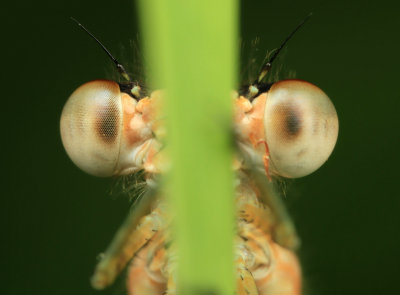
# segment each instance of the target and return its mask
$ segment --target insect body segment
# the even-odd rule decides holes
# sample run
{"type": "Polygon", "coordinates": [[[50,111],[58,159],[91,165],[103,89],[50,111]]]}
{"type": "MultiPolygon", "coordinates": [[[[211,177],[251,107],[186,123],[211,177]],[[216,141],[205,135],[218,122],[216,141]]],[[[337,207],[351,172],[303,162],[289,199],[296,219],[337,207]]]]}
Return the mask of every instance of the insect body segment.
{"type": "Polygon", "coordinates": [[[270,184],[263,175],[264,184],[260,187],[258,182],[260,178],[253,172],[249,173],[245,168],[237,173],[240,181],[236,189],[236,203],[238,220],[237,225],[238,238],[236,240],[236,247],[238,283],[239,294],[257,294],[270,295],[283,294],[292,295],[301,293],[301,273],[298,260],[293,252],[298,246],[298,239],[290,221],[284,209],[277,210],[276,204],[271,203],[275,196],[273,191],[269,188],[270,184]],[[247,282],[242,281],[242,272],[247,272],[247,282]],[[255,284],[257,292],[251,291],[253,283],[255,284]],[[243,293],[239,292],[243,287],[243,293]]]}

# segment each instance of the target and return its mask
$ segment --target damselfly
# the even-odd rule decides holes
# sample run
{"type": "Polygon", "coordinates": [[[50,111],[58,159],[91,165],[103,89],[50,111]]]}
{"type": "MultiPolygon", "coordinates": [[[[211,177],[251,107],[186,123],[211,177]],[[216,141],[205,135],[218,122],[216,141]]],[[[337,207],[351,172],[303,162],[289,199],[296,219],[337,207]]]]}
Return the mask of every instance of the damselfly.
{"type": "MultiPolygon", "coordinates": [[[[300,24],[261,69],[255,81],[235,94],[232,100],[234,107],[234,118],[233,125],[237,150],[234,167],[237,179],[235,196],[237,221],[235,247],[238,294],[290,295],[301,294],[301,271],[295,252],[299,243],[294,227],[279,197],[274,190],[271,179],[275,177],[297,178],[312,173],[325,162],[333,150],[338,134],[338,121],[335,109],[327,95],[315,85],[301,80],[284,80],[265,84],[264,79],[278,53],[301,24],[300,24]]],[[[142,86],[131,79],[123,67],[99,41],[102,47],[113,60],[122,76],[128,81],[123,83],[105,80],[96,80],[80,86],[68,99],[61,116],[61,135],[64,146],[72,161],[83,170],[97,176],[125,175],[143,171],[149,188],[120,229],[96,268],[91,284],[99,290],[111,284],[124,268],[128,267],[127,288],[129,294],[175,294],[175,274],[177,255],[169,230],[171,219],[165,202],[155,184],[158,175],[169,169],[168,160],[164,154],[163,144],[165,135],[164,121],[159,112],[163,91],[154,91],[149,96],[142,94],[142,86]]]]}

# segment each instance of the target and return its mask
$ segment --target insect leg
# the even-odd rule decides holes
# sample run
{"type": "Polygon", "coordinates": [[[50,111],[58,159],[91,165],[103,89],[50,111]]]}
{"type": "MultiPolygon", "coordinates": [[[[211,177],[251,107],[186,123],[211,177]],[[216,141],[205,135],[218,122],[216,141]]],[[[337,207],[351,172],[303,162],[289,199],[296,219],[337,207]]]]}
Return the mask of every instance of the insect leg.
{"type": "Polygon", "coordinates": [[[238,203],[238,218],[239,218],[248,223],[252,223],[256,227],[266,234],[270,233],[271,227],[272,215],[273,215],[270,209],[262,206],[262,204],[253,204],[248,202],[242,204],[238,203]]]}
{"type": "MultiPolygon", "coordinates": [[[[241,175],[241,184],[248,183],[249,189],[255,192],[259,200],[269,208],[271,213],[271,221],[272,235],[277,242],[284,247],[294,250],[298,248],[300,241],[298,237],[293,223],[284,205],[278,195],[274,190],[271,184],[266,179],[265,175],[255,168],[256,166],[250,158],[243,153],[242,154],[245,164],[245,171],[241,175]]],[[[262,214],[256,218],[262,221],[262,214]]],[[[254,213],[257,213],[257,210],[253,210],[254,213]]]]}
{"type": "Polygon", "coordinates": [[[95,272],[91,280],[92,286],[96,289],[102,289],[111,284],[127,263],[128,261],[132,259],[136,252],[148,242],[161,227],[165,225],[167,217],[163,203],[158,203],[157,207],[151,211],[151,206],[154,200],[155,192],[149,192],[129,215],[115,236],[105,253],[103,257],[96,267],[95,272]]]}
{"type": "MultiPolygon", "coordinates": [[[[257,287],[258,294],[263,295],[301,295],[301,272],[298,260],[295,254],[290,250],[279,245],[272,239],[270,235],[264,233],[252,223],[242,223],[240,227],[240,237],[243,241],[239,243],[237,254],[243,259],[238,261],[238,270],[249,270],[257,287]]],[[[239,292],[241,287],[239,283],[239,292]]]]}
{"type": "Polygon", "coordinates": [[[272,235],[275,241],[282,246],[292,250],[296,250],[300,246],[300,241],[297,235],[296,230],[292,221],[282,201],[271,185],[265,181],[260,172],[253,170],[251,173],[251,177],[258,188],[259,192],[258,196],[261,201],[270,209],[273,214],[273,219],[274,223],[272,229],[272,235]]]}
{"type": "Polygon", "coordinates": [[[127,290],[129,295],[144,295],[142,294],[151,295],[163,295],[165,288],[166,283],[152,279],[149,273],[146,268],[148,267],[146,263],[147,249],[143,249],[133,260],[129,268],[127,279],[127,290]]]}
{"type": "Polygon", "coordinates": [[[270,242],[271,257],[273,260],[273,271],[268,274],[263,278],[257,279],[257,284],[260,295],[301,295],[301,272],[298,260],[295,254],[291,251],[275,243],[270,242]]]}
{"type": "Polygon", "coordinates": [[[240,295],[257,295],[259,294],[257,288],[254,278],[250,271],[246,266],[245,260],[242,255],[239,255],[239,256],[236,261],[237,273],[237,294],[240,295]]]}
{"type": "Polygon", "coordinates": [[[154,236],[134,257],[128,269],[127,278],[127,289],[129,295],[142,295],[146,294],[153,295],[159,295],[164,294],[167,287],[168,273],[169,268],[168,267],[169,245],[167,236],[169,235],[168,231],[163,230],[157,232],[154,236]]]}

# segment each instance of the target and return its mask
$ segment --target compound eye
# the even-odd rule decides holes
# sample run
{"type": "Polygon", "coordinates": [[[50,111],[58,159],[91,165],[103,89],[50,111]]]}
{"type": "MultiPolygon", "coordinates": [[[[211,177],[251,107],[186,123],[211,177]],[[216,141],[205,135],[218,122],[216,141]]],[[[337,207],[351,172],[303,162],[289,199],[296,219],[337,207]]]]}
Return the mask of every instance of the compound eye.
{"type": "Polygon", "coordinates": [[[329,157],[335,145],[338,134],[338,120],[336,111],[334,106],[327,95],[318,87],[310,83],[299,80],[283,80],[272,85],[267,95],[264,120],[265,135],[269,150],[271,172],[285,177],[294,178],[305,176],[317,170],[329,157]]]}
{"type": "Polygon", "coordinates": [[[117,165],[119,157],[122,128],[122,106],[120,89],[118,84],[112,81],[102,80],[96,80],[85,84],[76,89],[69,98],[63,109],[60,122],[60,128],[62,141],[68,155],[75,164],[84,171],[92,175],[104,177],[113,175],[117,165]]]}

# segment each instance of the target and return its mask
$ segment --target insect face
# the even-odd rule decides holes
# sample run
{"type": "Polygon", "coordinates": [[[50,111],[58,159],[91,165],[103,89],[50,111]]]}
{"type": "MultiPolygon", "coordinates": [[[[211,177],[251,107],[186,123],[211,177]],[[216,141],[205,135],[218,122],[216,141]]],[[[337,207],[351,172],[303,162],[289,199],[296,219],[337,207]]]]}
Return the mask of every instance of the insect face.
{"type": "Polygon", "coordinates": [[[241,150],[252,157],[254,162],[262,166],[266,171],[267,175],[276,175],[291,178],[301,177],[310,174],[320,167],[329,157],[335,145],[338,133],[338,119],[334,106],[326,94],[316,86],[305,81],[297,80],[284,80],[273,84],[268,92],[262,93],[250,101],[242,95],[235,101],[235,129],[241,150]]]}
{"type": "MultiPolygon", "coordinates": [[[[284,42],[271,59],[262,67],[258,77],[243,94],[233,98],[234,110],[233,126],[235,131],[235,140],[239,149],[236,155],[235,168],[236,172],[235,201],[237,211],[235,249],[238,294],[278,294],[301,295],[301,273],[299,263],[294,252],[299,244],[295,229],[280,199],[272,188],[273,183],[266,181],[265,174],[294,178],[310,174],[321,166],[330,156],[338,136],[338,120],[334,106],[326,94],[316,86],[302,80],[283,80],[270,85],[262,82],[278,52],[302,24],[304,20],[284,42]]],[[[131,80],[123,68],[100,42],[88,32],[103,48],[114,62],[121,74],[128,82],[122,85],[112,81],[98,80],[87,83],[78,88],[69,98],[62,112],[60,127],[63,144],[72,161],[83,170],[97,176],[127,175],[143,168],[147,180],[155,180],[154,174],[167,171],[169,166],[163,154],[162,143],[165,136],[164,121],[160,114],[163,93],[155,90],[149,97],[140,97],[140,86],[131,80]]],[[[173,219],[162,193],[155,186],[135,206],[96,267],[92,282],[93,288],[102,289],[111,284],[129,262],[127,288],[129,295],[149,293],[154,294],[175,294],[176,256],[174,242],[169,229],[173,219]]]]}
{"type": "MultiPolygon", "coordinates": [[[[156,172],[160,167],[153,163],[158,159],[154,156],[161,150],[160,134],[164,132],[158,114],[161,95],[160,91],[154,92],[150,98],[144,98],[138,101],[120,90],[118,83],[105,80],[97,80],[82,85],[71,95],[62,112],[60,127],[62,140],[67,153],[75,164],[89,174],[104,177],[131,173],[145,167],[148,172],[156,172]]],[[[268,92],[262,93],[251,102],[243,97],[236,99],[235,125],[239,142],[244,143],[250,153],[259,152],[254,157],[259,163],[264,156],[263,164],[268,173],[293,178],[305,176],[315,171],[328,159],[335,145],[338,133],[338,120],[334,106],[326,94],[315,85],[299,80],[285,80],[273,84],[268,92]],[[265,150],[260,143],[265,143],[265,150]]]]}

